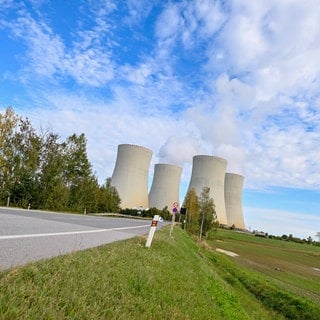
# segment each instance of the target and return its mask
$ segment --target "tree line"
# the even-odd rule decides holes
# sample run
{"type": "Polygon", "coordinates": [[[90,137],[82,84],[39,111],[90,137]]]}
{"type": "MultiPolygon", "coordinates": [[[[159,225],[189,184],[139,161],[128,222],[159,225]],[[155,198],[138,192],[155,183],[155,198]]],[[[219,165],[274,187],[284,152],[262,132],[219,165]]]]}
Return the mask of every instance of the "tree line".
{"type": "Polygon", "coordinates": [[[62,141],[58,134],[48,131],[38,133],[27,118],[19,117],[10,106],[0,116],[0,205],[14,206],[26,208],[76,212],[119,212],[121,200],[116,189],[111,184],[111,178],[106,179],[105,183],[100,185],[97,178],[93,172],[92,167],[87,155],[87,141],[84,134],[73,134],[62,141]]]}

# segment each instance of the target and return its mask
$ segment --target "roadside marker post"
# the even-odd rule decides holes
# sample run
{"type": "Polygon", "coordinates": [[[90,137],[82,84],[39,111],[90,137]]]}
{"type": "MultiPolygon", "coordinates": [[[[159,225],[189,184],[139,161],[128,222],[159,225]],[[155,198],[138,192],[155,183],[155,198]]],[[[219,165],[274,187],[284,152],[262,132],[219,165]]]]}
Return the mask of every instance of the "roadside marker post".
{"type": "Polygon", "coordinates": [[[157,224],[160,218],[160,216],[159,215],[155,215],[152,220],[151,225],[148,236],[145,247],[150,247],[154,236],[154,234],[156,230],[157,224]]]}

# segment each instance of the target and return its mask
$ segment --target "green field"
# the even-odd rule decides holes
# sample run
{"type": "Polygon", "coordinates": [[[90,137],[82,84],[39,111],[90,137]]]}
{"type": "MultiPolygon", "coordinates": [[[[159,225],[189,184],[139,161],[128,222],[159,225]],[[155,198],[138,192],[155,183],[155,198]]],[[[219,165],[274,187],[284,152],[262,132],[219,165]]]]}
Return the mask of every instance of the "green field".
{"type": "Polygon", "coordinates": [[[217,234],[217,239],[209,242],[211,247],[224,249],[239,254],[239,257],[232,260],[236,263],[261,274],[269,281],[282,288],[304,297],[310,299],[320,306],[320,247],[281,240],[275,240],[266,238],[256,237],[250,234],[246,234],[220,229],[217,234]]]}
{"type": "Polygon", "coordinates": [[[214,239],[199,245],[177,226],[174,230],[174,239],[169,236],[169,227],[158,230],[151,248],[145,248],[146,237],[140,237],[43,261],[12,269],[0,273],[0,319],[202,319],[320,319],[320,272],[313,269],[319,267],[320,253],[319,247],[260,238],[225,230],[219,230],[214,239]],[[216,251],[217,248],[235,252],[240,256],[231,257],[216,251]]]}

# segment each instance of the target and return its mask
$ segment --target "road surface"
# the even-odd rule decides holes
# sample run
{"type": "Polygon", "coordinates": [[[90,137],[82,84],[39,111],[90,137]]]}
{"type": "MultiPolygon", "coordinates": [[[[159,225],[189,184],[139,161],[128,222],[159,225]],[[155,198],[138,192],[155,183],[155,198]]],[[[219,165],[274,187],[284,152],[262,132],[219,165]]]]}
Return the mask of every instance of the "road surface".
{"type": "Polygon", "coordinates": [[[40,211],[17,209],[0,207],[0,270],[55,256],[100,245],[130,238],[139,235],[148,234],[151,222],[147,220],[140,220],[121,218],[112,218],[84,215],[56,213],[40,211]]]}

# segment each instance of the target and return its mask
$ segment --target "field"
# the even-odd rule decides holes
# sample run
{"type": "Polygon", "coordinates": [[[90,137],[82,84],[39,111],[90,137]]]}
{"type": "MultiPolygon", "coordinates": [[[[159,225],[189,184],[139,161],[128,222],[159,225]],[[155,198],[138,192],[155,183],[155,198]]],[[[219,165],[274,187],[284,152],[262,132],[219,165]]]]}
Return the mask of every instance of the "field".
{"type": "Polygon", "coordinates": [[[233,260],[233,261],[249,269],[257,272],[261,274],[269,281],[281,288],[292,292],[300,296],[310,299],[320,306],[320,248],[312,245],[296,243],[282,240],[276,240],[253,236],[253,235],[234,232],[219,229],[215,241],[210,241],[210,245],[215,248],[219,248],[237,253],[240,256],[233,260]]]}
{"type": "Polygon", "coordinates": [[[319,286],[320,272],[313,269],[319,267],[319,247],[259,238],[226,230],[219,230],[213,239],[199,245],[177,226],[173,231],[174,239],[169,236],[169,226],[157,231],[151,248],[145,248],[146,237],[140,237],[43,261],[12,269],[0,273],[0,319],[202,319],[320,319],[319,286]],[[215,250],[219,248],[237,253],[238,257],[230,257],[215,250]]]}

